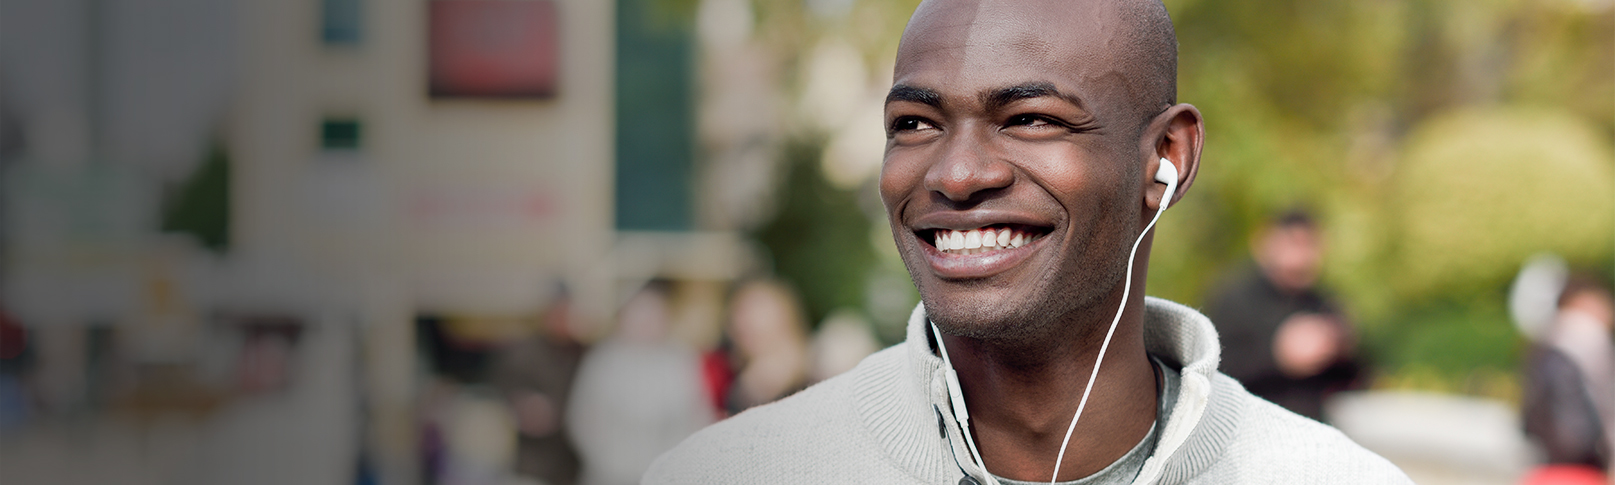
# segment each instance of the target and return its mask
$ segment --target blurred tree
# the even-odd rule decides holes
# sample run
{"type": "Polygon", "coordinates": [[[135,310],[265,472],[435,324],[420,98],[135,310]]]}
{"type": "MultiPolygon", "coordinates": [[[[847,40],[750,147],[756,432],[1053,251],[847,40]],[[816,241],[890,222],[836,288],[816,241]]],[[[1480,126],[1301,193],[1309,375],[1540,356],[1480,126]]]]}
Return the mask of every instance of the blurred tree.
{"type": "Polygon", "coordinates": [[[230,165],[227,152],[222,145],[215,143],[208,152],[207,157],[168,197],[163,206],[160,228],[163,232],[191,234],[202,246],[220,254],[228,249],[230,238],[230,165]]]}
{"type": "Polygon", "coordinates": [[[811,325],[815,326],[832,312],[841,308],[864,308],[866,286],[870,269],[876,262],[876,256],[870,244],[870,221],[859,208],[856,192],[832,187],[817,167],[822,143],[795,141],[787,145],[786,155],[790,170],[781,194],[780,208],[776,217],[758,230],[754,235],[772,253],[775,273],[793,284],[800,294],[811,325]]]}
{"type": "Polygon", "coordinates": [[[1445,293],[1477,294],[1503,287],[1513,277],[1519,263],[1538,251],[1551,251],[1586,265],[1608,257],[1615,228],[1615,160],[1608,145],[1587,122],[1560,110],[1516,109],[1456,110],[1421,124],[1408,140],[1391,196],[1400,217],[1387,222],[1396,225],[1401,241],[1391,259],[1401,275],[1388,285],[1404,300],[1417,300],[1445,293]]]}

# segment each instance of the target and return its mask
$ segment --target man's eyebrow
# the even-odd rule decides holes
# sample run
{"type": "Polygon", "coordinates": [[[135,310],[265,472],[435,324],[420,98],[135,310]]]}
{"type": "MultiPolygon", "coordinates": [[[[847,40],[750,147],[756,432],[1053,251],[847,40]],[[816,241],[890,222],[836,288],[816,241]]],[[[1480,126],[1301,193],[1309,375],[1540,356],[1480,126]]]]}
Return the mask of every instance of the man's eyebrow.
{"type": "Polygon", "coordinates": [[[1033,82],[995,89],[982,95],[982,102],[990,110],[995,110],[1019,100],[1051,96],[1063,99],[1079,107],[1083,107],[1081,100],[1073,95],[1060,92],[1052,83],[1044,82],[1033,82]]]}
{"type": "Polygon", "coordinates": [[[942,102],[940,94],[933,90],[901,84],[898,84],[893,86],[885,100],[886,104],[902,101],[914,102],[940,108],[942,102]]]}

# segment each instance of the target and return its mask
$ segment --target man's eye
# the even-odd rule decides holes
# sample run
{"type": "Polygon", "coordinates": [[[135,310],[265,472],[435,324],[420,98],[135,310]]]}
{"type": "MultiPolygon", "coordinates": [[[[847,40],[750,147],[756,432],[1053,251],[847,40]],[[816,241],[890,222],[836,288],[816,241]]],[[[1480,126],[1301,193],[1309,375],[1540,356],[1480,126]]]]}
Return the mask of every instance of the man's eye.
{"type": "Polygon", "coordinates": [[[935,128],[932,124],[921,119],[915,118],[901,118],[893,123],[892,128],[893,132],[902,131],[911,131],[935,128]]]}
{"type": "Polygon", "coordinates": [[[1040,116],[1030,115],[1018,115],[1010,118],[1006,124],[1008,126],[1023,126],[1040,127],[1050,125],[1049,121],[1040,116]]]}

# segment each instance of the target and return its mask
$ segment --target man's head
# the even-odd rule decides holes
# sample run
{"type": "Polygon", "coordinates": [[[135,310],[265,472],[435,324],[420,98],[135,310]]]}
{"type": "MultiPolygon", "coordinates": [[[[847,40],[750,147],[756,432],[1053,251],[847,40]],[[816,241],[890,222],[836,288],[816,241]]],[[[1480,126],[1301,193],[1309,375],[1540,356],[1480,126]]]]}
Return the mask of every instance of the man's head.
{"type": "Polygon", "coordinates": [[[1578,274],[1570,277],[1566,282],[1558,301],[1560,316],[1558,324],[1562,326],[1571,322],[1609,329],[1615,324],[1615,300],[1609,291],[1592,277],[1578,274]]]}
{"type": "Polygon", "coordinates": [[[1200,116],[1192,106],[1175,104],[1176,42],[1165,9],[1155,0],[1121,1],[1082,0],[1003,1],[939,0],[921,3],[903,35],[885,116],[889,138],[880,186],[898,247],[934,322],[951,333],[983,338],[1031,337],[1075,312],[1118,304],[1130,246],[1160,203],[1165,186],[1151,181],[1159,160],[1166,157],[1182,173],[1178,198],[1194,180],[1203,133],[1200,116]],[[952,240],[1007,242],[960,250],[948,243],[952,240]]]}
{"type": "Polygon", "coordinates": [[[1258,234],[1252,246],[1254,259],[1268,279],[1279,290],[1288,293],[1297,293],[1309,289],[1316,283],[1322,267],[1323,245],[1317,225],[1307,213],[1299,210],[1292,210],[1276,218],[1258,234]]]}

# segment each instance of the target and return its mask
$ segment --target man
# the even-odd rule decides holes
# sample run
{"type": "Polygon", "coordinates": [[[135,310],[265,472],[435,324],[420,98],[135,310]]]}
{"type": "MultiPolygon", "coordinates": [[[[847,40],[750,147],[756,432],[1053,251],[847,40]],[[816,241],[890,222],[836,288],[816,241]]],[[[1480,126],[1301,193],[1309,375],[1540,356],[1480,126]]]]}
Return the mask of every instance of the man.
{"type": "Polygon", "coordinates": [[[1177,185],[1187,188],[1195,177],[1204,130],[1196,108],[1175,102],[1175,37],[1163,6],[1152,1],[1053,0],[937,1],[921,3],[903,34],[885,117],[889,138],[880,186],[895,241],[923,300],[909,322],[907,342],[871,356],[853,370],[771,405],[762,406],[707,428],[659,459],[646,476],[645,483],[1011,483],[1054,480],[1093,483],[1407,483],[1396,467],[1352,443],[1337,431],[1259,400],[1216,371],[1218,346],[1211,322],[1184,306],[1142,297],[1151,238],[1145,229],[1161,205],[1176,199],[1154,180],[1161,162],[1174,164],[1177,185]],[[1106,341],[1109,345],[1095,385],[1085,390],[1106,341]],[[957,373],[959,394],[949,385],[947,355],[957,373]],[[1066,441],[1067,429],[1079,407],[1085,408],[1066,441]],[[1132,272],[1128,255],[1143,235],[1132,272]],[[1107,337],[1119,309],[1123,310],[1113,336],[1107,337]]]}
{"type": "Polygon", "coordinates": [[[1242,272],[1211,299],[1206,312],[1218,328],[1224,351],[1221,371],[1237,380],[1252,393],[1311,419],[1322,420],[1323,401],[1332,393],[1356,386],[1361,370],[1354,356],[1352,331],[1335,302],[1316,286],[1322,264],[1323,247],[1318,227],[1307,213],[1293,209],[1274,219],[1256,235],[1251,246],[1255,268],[1242,272]]]}

